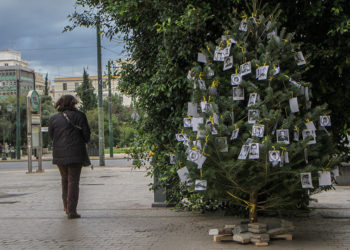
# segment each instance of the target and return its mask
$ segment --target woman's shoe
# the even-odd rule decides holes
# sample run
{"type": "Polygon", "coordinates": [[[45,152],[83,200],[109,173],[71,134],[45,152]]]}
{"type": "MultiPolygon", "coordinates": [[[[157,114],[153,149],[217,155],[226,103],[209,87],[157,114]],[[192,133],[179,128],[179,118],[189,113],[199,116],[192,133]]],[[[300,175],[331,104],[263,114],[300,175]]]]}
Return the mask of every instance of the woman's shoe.
{"type": "Polygon", "coordinates": [[[69,214],[68,215],[68,219],[74,219],[81,218],[81,215],[77,213],[71,213],[69,214]]]}

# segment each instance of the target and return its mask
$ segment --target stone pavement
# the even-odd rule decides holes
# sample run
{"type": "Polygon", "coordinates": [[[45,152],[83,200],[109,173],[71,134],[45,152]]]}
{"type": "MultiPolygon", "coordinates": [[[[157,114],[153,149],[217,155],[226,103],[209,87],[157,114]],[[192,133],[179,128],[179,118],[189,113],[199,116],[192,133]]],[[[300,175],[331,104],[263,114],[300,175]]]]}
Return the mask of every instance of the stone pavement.
{"type": "MultiPolygon", "coordinates": [[[[78,209],[82,215],[82,219],[68,220],[64,214],[60,196],[60,177],[58,171],[54,169],[47,170],[42,174],[27,174],[19,170],[0,171],[0,249],[134,249],[253,249],[257,249],[252,245],[241,245],[234,243],[215,243],[208,234],[209,229],[239,222],[241,219],[233,217],[224,217],[218,214],[197,214],[189,212],[177,212],[169,208],[151,208],[153,193],[149,191],[147,186],[151,179],[145,176],[145,170],[132,170],[128,168],[115,167],[95,168],[96,169],[84,168],[82,173],[80,198],[78,209]]],[[[292,219],[297,227],[293,241],[280,240],[271,242],[269,249],[350,249],[350,188],[340,186],[337,190],[316,195],[320,203],[311,205],[316,208],[310,218],[292,219]]],[[[261,221],[275,221],[277,218],[261,218],[261,221]]]]}

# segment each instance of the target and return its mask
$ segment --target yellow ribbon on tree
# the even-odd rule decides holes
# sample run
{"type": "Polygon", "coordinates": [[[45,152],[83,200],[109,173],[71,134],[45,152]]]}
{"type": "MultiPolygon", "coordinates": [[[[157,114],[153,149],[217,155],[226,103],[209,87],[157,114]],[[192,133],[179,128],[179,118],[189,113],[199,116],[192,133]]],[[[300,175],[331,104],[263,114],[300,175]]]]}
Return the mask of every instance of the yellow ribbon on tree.
{"type": "Polygon", "coordinates": [[[209,118],[209,120],[213,125],[214,123],[214,119],[211,115],[209,118]]]}
{"type": "Polygon", "coordinates": [[[218,86],[219,85],[219,81],[218,80],[214,80],[212,83],[211,87],[213,88],[218,86]]]}
{"type": "Polygon", "coordinates": [[[299,128],[296,124],[294,127],[295,130],[299,130],[299,128]]]}
{"type": "Polygon", "coordinates": [[[203,72],[200,72],[199,77],[200,80],[202,80],[203,76],[203,72]]]}
{"type": "MultiPolygon", "coordinates": [[[[255,205],[257,204],[251,203],[250,202],[243,199],[233,194],[228,191],[226,191],[228,195],[229,194],[232,197],[246,204],[246,206],[247,204],[246,209],[250,208],[250,212],[254,212],[257,206],[255,205]]],[[[259,208],[264,209],[264,207],[262,206],[258,206],[259,208]]]]}
{"type": "Polygon", "coordinates": [[[202,168],[201,167],[200,172],[200,177],[202,180],[203,174],[202,168]]]}
{"type": "Polygon", "coordinates": [[[246,14],[245,14],[241,17],[246,21],[248,17],[246,14]]]}
{"type": "Polygon", "coordinates": [[[237,124],[234,124],[234,129],[237,130],[238,128],[237,124]]]}
{"type": "Polygon", "coordinates": [[[208,45],[206,45],[207,50],[210,52],[210,46],[208,45]]]}
{"type": "Polygon", "coordinates": [[[207,97],[203,96],[203,101],[206,102],[206,98],[207,97]]]}

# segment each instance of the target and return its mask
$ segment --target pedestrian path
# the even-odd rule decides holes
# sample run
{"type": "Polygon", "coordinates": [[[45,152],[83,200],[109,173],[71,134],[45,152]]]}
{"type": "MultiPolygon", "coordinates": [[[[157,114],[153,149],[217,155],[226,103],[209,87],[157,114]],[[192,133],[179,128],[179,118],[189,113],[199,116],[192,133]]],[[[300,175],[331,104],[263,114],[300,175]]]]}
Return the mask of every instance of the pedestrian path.
{"type": "MultiPolygon", "coordinates": [[[[25,174],[24,171],[4,170],[0,171],[0,249],[141,249],[244,249],[257,249],[251,245],[239,245],[235,243],[214,243],[208,233],[208,229],[239,222],[240,218],[230,217],[219,214],[197,214],[189,212],[177,212],[169,208],[150,208],[153,201],[153,193],[149,189],[148,185],[151,181],[151,177],[146,177],[146,169],[134,170],[117,167],[97,167],[92,170],[88,168],[83,169],[81,180],[81,190],[78,211],[82,214],[82,218],[77,220],[68,220],[64,214],[60,196],[60,178],[57,169],[48,169],[42,174],[25,174]]],[[[324,205],[323,209],[317,208],[310,218],[293,219],[297,228],[293,241],[273,241],[267,249],[350,249],[350,217],[341,213],[326,217],[324,211],[332,204],[334,211],[340,211],[336,204],[341,204],[340,200],[349,200],[350,188],[340,187],[336,191],[326,194],[315,196],[319,201],[318,207],[324,205]]],[[[261,218],[262,222],[278,220],[275,218],[261,218]]]]}

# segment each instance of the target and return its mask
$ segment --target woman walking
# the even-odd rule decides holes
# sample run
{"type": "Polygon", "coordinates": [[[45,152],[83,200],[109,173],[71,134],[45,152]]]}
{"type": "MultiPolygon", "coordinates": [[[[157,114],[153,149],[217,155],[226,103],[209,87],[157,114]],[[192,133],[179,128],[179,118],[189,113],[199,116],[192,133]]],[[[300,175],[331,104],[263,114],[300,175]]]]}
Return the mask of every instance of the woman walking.
{"type": "Polygon", "coordinates": [[[49,135],[53,141],[53,164],[57,164],[61,175],[62,185],[62,196],[64,209],[69,219],[73,219],[82,217],[77,212],[77,207],[79,195],[79,183],[82,166],[89,165],[90,161],[86,149],[86,143],[88,143],[90,139],[90,129],[87,120],[86,115],[75,107],[78,102],[74,96],[70,95],[62,95],[56,103],[55,107],[59,112],[51,117],[49,123],[49,135]]]}

